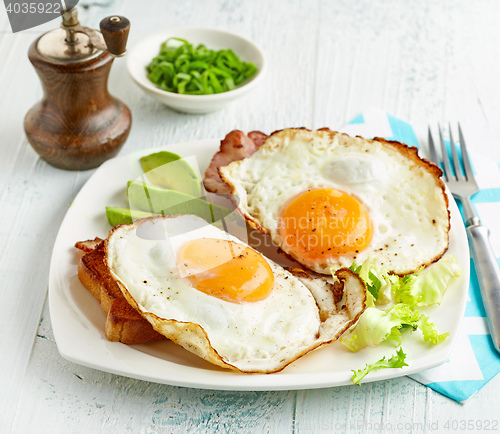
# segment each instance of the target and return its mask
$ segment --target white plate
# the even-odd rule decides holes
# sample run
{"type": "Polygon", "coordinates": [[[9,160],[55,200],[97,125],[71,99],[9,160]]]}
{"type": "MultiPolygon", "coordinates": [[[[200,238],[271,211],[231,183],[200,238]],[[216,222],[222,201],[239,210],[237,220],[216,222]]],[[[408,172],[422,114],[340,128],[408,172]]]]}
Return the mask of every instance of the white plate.
{"type": "MultiPolygon", "coordinates": [[[[57,236],[51,262],[49,289],[49,305],[54,334],[58,348],[63,357],[71,361],[88,367],[143,380],[180,386],[226,390],[283,390],[317,388],[351,384],[352,370],[360,369],[384,356],[392,356],[395,352],[394,346],[384,345],[352,353],[338,342],[307,355],[276,374],[243,374],[215,367],[168,341],[148,344],[130,345],[108,341],[104,334],[105,316],[99,304],[77,279],[77,267],[81,255],[74,246],[75,242],[96,237],[105,238],[110,228],[105,215],[105,206],[127,206],[125,190],[127,182],[141,175],[139,157],[162,149],[156,148],[110,160],[103,164],[82,188],[67,213],[57,236]]],[[[439,345],[430,346],[422,342],[418,331],[404,336],[403,345],[409,366],[402,369],[384,369],[370,373],[363,381],[368,382],[411,374],[444,363],[447,359],[458,332],[467,297],[469,277],[469,257],[467,239],[463,223],[454,200],[450,194],[451,228],[449,252],[456,257],[465,271],[448,289],[440,306],[422,309],[436,325],[440,333],[451,332],[451,337],[439,345]]],[[[195,157],[202,173],[220,144],[219,140],[205,140],[174,145],[164,148],[186,157],[195,157]]]]}

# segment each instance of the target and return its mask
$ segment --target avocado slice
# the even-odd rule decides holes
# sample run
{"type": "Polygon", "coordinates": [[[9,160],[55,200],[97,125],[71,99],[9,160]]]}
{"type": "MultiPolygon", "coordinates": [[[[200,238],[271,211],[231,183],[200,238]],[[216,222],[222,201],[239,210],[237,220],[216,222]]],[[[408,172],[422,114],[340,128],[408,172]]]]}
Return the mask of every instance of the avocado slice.
{"type": "Polygon", "coordinates": [[[142,168],[150,182],[157,186],[182,192],[190,195],[196,197],[202,196],[201,181],[198,175],[189,164],[178,155],[167,151],[161,151],[141,158],[140,161],[142,168]]]}
{"type": "Polygon", "coordinates": [[[134,221],[138,219],[148,217],[155,214],[144,211],[126,208],[116,207],[106,207],[106,214],[109,224],[113,227],[122,224],[130,224],[134,221]]]}
{"type": "Polygon", "coordinates": [[[182,192],[162,188],[139,181],[129,181],[127,187],[127,193],[131,206],[142,210],[165,215],[186,214],[193,214],[203,218],[210,223],[216,222],[230,214],[233,210],[213,204],[212,204],[200,198],[192,196],[182,192]]]}

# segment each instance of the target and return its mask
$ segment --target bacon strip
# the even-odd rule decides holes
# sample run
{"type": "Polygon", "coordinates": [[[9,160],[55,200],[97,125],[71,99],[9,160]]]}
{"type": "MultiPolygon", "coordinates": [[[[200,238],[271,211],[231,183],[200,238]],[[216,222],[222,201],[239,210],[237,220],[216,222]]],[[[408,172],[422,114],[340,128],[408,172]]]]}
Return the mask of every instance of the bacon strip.
{"type": "Polygon", "coordinates": [[[207,168],[203,182],[206,190],[213,193],[230,193],[230,188],[222,180],[218,172],[219,167],[225,166],[234,161],[249,157],[261,146],[268,136],[260,131],[255,131],[249,132],[247,136],[241,130],[234,130],[229,133],[226,136],[221,142],[220,150],[215,154],[208,168],[207,168]]]}
{"type": "Polygon", "coordinates": [[[103,240],[97,237],[93,240],[80,241],[75,244],[75,247],[87,253],[92,252],[92,251],[102,249],[103,245],[103,240]]]}

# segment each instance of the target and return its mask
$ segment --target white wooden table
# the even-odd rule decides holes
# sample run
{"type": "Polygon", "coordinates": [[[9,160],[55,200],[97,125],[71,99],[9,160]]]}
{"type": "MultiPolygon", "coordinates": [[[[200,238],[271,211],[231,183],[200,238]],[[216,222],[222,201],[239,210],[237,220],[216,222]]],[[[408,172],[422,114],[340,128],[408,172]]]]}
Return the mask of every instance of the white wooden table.
{"type": "MultiPolygon", "coordinates": [[[[72,172],[55,169],[40,159],[28,144],[23,131],[24,114],[41,96],[41,85],[27,57],[28,46],[37,36],[59,25],[56,21],[16,34],[11,33],[4,7],[0,9],[0,432],[22,433],[39,432],[273,432],[447,432],[446,421],[481,420],[499,416],[500,375],[495,378],[464,405],[460,405],[406,377],[362,385],[314,390],[267,392],[236,392],[189,389],[144,382],[93,370],[63,360],[54,342],[47,300],[50,255],[58,228],[71,202],[94,171],[72,172]]],[[[129,80],[123,60],[115,61],[110,80],[110,91],[129,105],[133,114],[133,128],[121,154],[170,143],[207,138],[221,138],[232,129],[271,131],[290,126],[338,128],[368,107],[378,107],[408,121],[422,123],[460,119],[475,149],[500,160],[500,55],[500,3],[496,0],[404,0],[295,0],[283,1],[257,0],[221,1],[212,0],[150,1],[81,1],[80,14],[82,24],[97,28],[100,18],[116,13],[130,17],[132,24],[129,46],[154,31],[173,26],[196,26],[219,27],[245,35],[265,49],[269,63],[268,77],[255,92],[222,111],[206,115],[187,115],[176,113],[149,99],[129,80]]]]}

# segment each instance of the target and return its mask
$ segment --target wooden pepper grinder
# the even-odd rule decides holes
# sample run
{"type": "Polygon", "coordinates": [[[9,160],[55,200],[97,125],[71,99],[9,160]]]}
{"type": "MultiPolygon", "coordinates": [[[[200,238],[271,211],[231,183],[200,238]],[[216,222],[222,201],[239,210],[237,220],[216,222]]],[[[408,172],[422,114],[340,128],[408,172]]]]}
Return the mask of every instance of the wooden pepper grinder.
{"type": "Polygon", "coordinates": [[[128,136],[131,125],[131,113],[126,105],[109,94],[107,86],[108,77],[114,57],[124,55],[130,26],[128,18],[117,16],[113,16],[103,19],[100,24],[101,33],[93,29],[81,26],[78,21],[77,10],[74,6],[70,11],[64,12],[61,27],[45,34],[35,40],[29,49],[28,56],[41,80],[44,93],[43,99],[31,108],[26,116],[24,125],[28,140],[38,154],[51,165],[59,168],[71,170],[82,170],[94,168],[118,153],[128,136]]]}

